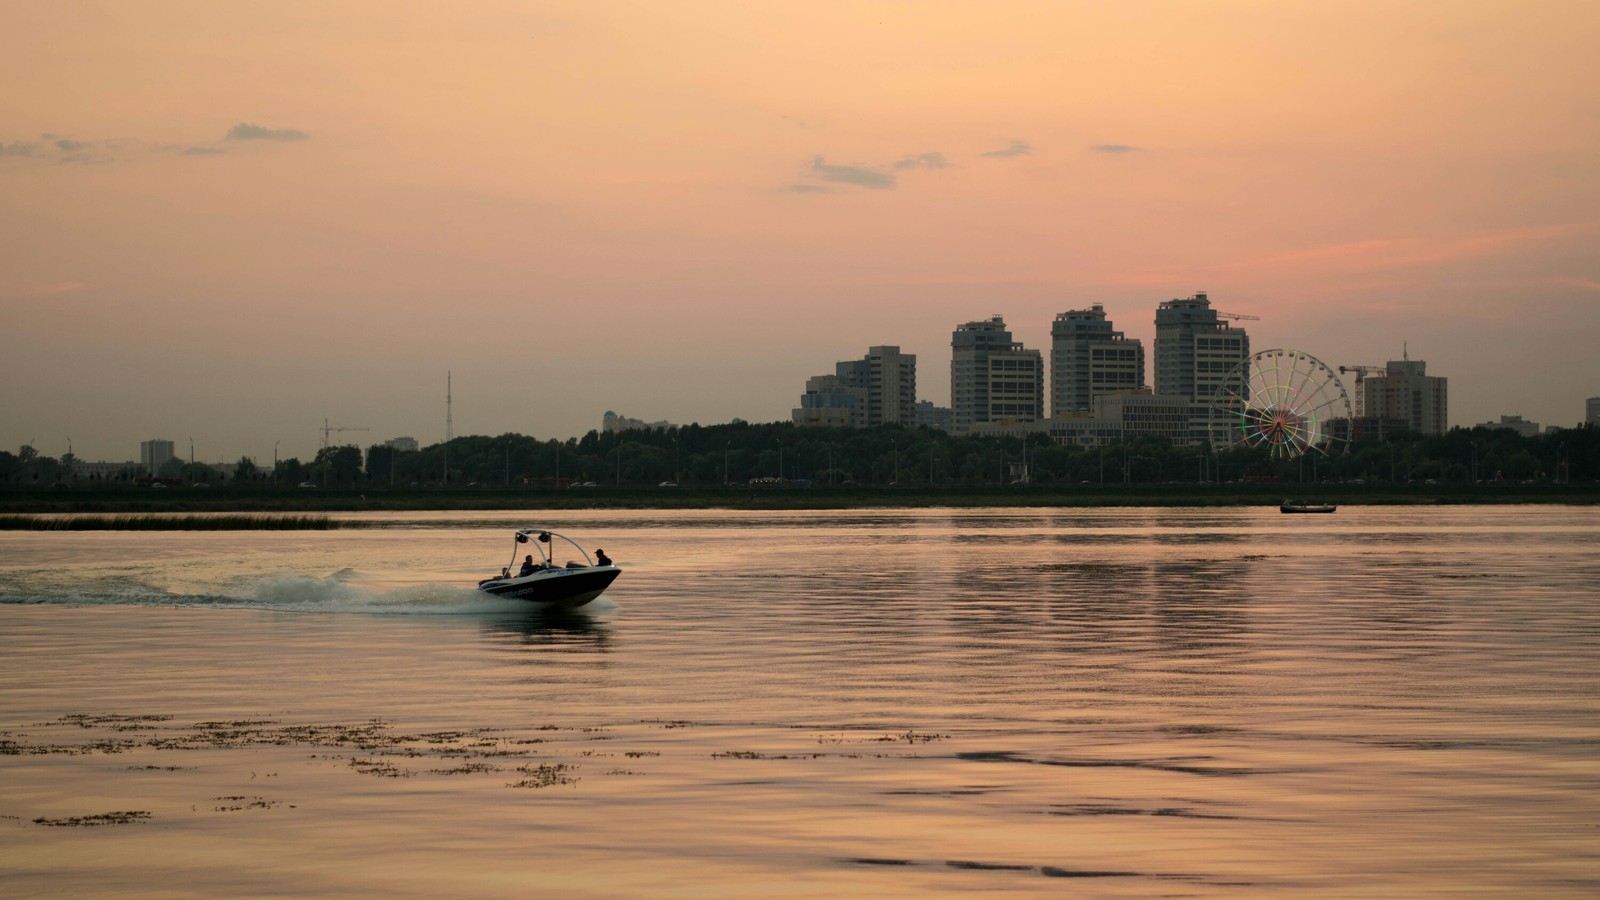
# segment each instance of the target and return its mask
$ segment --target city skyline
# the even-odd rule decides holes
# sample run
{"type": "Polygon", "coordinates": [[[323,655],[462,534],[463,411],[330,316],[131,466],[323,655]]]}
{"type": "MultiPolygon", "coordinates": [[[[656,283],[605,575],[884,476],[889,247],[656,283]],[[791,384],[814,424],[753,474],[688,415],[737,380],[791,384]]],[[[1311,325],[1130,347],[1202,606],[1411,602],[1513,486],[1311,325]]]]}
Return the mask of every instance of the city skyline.
{"type": "Polygon", "coordinates": [[[324,422],[371,428],[361,445],[408,434],[427,444],[444,437],[444,373],[453,371],[455,432],[581,436],[609,409],[669,422],[783,421],[803,380],[866,346],[895,345],[920,357],[919,400],[949,396],[944,358],[952,325],[1000,312],[1022,344],[1045,351],[1056,313],[1103,304],[1126,337],[1154,350],[1153,304],[1207,290],[1218,308],[1249,315],[1252,349],[1298,348],[1331,364],[1380,366],[1409,352],[1451,380],[1450,425],[1514,416],[1571,425],[1600,388],[1600,276],[1592,249],[1600,235],[1600,122],[1588,48],[1600,11],[1582,2],[1541,3],[1537,15],[1491,3],[1314,6],[1159,2],[1113,6],[812,3],[802,7],[474,2],[468,14],[419,3],[349,2],[251,6],[35,4],[14,12],[0,41],[0,375],[0,446],[115,460],[160,436],[209,460],[314,455],[324,422]]]}

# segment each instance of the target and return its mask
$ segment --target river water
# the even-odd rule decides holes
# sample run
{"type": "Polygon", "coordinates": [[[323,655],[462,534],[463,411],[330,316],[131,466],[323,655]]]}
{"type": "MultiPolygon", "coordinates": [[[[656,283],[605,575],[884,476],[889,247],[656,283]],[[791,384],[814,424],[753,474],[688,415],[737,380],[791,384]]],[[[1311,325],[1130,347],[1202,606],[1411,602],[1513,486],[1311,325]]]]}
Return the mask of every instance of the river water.
{"type": "Polygon", "coordinates": [[[1545,507],[1346,507],[1333,516],[1285,516],[1263,509],[976,510],[363,515],[375,528],[316,532],[0,533],[0,884],[7,895],[311,895],[661,897],[849,896],[981,892],[1086,896],[1596,895],[1600,880],[1600,509],[1545,507]],[[511,530],[535,523],[605,548],[624,574],[587,614],[555,617],[468,589],[512,558],[511,530]]]}

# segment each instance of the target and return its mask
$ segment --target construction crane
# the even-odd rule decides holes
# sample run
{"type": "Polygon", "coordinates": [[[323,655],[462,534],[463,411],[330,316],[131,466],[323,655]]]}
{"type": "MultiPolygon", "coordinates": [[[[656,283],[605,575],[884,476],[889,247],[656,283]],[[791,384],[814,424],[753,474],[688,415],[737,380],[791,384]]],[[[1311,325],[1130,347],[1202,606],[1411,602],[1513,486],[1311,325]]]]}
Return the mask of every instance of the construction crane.
{"type": "Polygon", "coordinates": [[[1354,373],[1355,377],[1355,414],[1357,418],[1365,418],[1365,405],[1364,380],[1370,376],[1381,376],[1387,373],[1386,367],[1362,365],[1353,365],[1351,366],[1340,366],[1338,370],[1341,374],[1354,373]]]}
{"type": "Polygon", "coordinates": [[[1260,317],[1258,316],[1217,311],[1215,314],[1220,318],[1224,318],[1234,320],[1244,320],[1259,321],[1260,317]]]}
{"type": "Polygon", "coordinates": [[[331,426],[326,418],[321,429],[322,433],[322,447],[325,449],[330,446],[330,434],[334,432],[357,431],[370,431],[370,428],[364,427],[331,426]]]}

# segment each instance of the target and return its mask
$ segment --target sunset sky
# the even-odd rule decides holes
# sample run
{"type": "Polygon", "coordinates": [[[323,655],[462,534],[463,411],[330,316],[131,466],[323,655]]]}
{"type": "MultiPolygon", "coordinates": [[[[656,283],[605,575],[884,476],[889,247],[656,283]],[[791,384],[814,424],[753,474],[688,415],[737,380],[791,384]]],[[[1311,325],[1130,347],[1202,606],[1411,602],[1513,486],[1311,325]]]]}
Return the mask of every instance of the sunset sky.
{"type": "Polygon", "coordinates": [[[1253,348],[1297,347],[1334,366],[1412,357],[1450,379],[1450,422],[1468,425],[1507,413],[1570,426],[1600,383],[1600,3],[1574,2],[746,2],[81,2],[16,0],[0,9],[0,443],[111,461],[137,457],[139,440],[164,437],[212,462],[314,454],[323,419],[373,430],[349,435],[362,446],[397,435],[443,438],[445,371],[454,371],[456,434],[582,435],[607,411],[686,423],[786,420],[808,377],[884,343],[919,355],[919,395],[949,405],[949,334],[957,323],[1001,313],[1026,345],[1047,351],[1053,315],[1097,302],[1150,353],[1156,304],[1205,289],[1219,309],[1247,314],[1253,348]]]}

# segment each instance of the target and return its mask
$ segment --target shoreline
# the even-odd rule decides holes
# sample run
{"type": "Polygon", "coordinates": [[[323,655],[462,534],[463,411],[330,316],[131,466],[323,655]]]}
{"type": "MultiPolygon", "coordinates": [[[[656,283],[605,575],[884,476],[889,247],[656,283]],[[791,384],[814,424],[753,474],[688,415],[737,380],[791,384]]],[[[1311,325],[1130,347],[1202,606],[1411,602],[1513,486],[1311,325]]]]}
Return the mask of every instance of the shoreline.
{"type": "Polygon", "coordinates": [[[1600,484],[1474,485],[1148,485],[1093,485],[1069,486],[883,487],[605,488],[555,490],[495,489],[432,490],[320,489],[251,490],[87,491],[75,489],[0,493],[0,515],[24,516],[44,514],[109,515],[190,513],[296,514],[371,511],[420,511],[636,509],[689,510],[714,509],[750,510],[969,507],[1034,508],[1277,506],[1285,498],[1350,506],[1381,505],[1496,505],[1515,504],[1600,505],[1600,484]]]}

